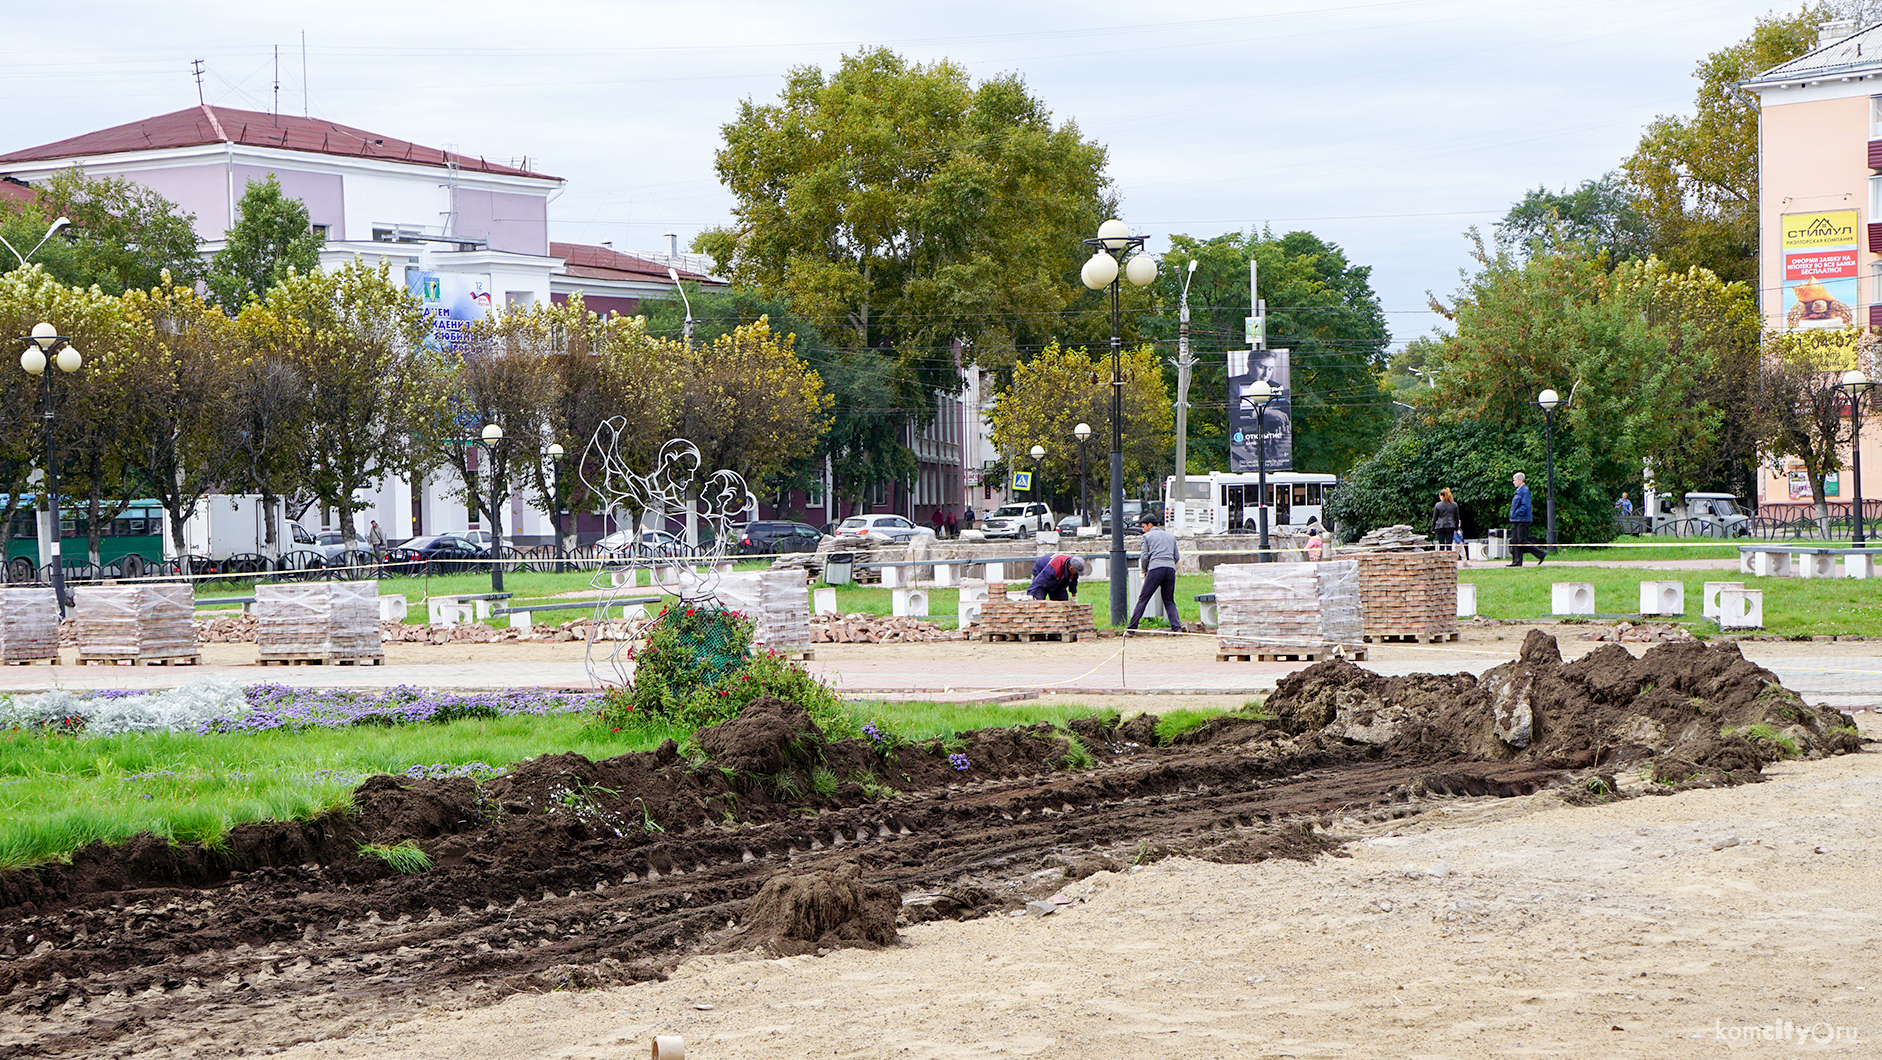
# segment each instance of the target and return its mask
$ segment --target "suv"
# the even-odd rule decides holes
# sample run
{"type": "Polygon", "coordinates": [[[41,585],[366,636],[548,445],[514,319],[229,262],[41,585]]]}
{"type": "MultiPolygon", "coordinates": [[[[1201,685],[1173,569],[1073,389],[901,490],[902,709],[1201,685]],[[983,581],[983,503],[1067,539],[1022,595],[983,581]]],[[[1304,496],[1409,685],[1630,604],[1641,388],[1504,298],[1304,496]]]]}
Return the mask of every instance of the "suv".
{"type": "Polygon", "coordinates": [[[1050,509],[1043,503],[1024,502],[1003,505],[988,516],[980,527],[987,538],[1029,538],[1040,531],[1054,529],[1056,522],[1050,509]]]}
{"type": "Polygon", "coordinates": [[[740,554],[767,554],[816,551],[823,535],[814,527],[794,521],[753,521],[744,526],[738,538],[740,554]]]}
{"type": "Polygon", "coordinates": [[[843,520],[835,530],[835,537],[858,537],[872,533],[882,535],[894,540],[905,540],[918,534],[932,534],[928,527],[920,527],[900,515],[886,514],[852,516],[843,520]]]}

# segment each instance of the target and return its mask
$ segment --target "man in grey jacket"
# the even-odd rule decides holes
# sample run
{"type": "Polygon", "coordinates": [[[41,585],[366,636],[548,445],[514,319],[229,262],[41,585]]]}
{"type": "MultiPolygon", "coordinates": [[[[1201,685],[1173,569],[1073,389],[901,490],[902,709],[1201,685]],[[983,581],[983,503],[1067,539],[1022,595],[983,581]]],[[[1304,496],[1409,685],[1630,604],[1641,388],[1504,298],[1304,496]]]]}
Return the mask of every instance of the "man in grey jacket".
{"type": "Polygon", "coordinates": [[[1182,633],[1182,626],[1175,598],[1175,578],[1179,554],[1176,540],[1172,534],[1162,529],[1155,515],[1145,514],[1139,523],[1144,531],[1140,547],[1140,566],[1144,574],[1143,585],[1129,624],[1129,630],[1136,630],[1147,604],[1155,593],[1160,593],[1172,632],[1182,633]]]}

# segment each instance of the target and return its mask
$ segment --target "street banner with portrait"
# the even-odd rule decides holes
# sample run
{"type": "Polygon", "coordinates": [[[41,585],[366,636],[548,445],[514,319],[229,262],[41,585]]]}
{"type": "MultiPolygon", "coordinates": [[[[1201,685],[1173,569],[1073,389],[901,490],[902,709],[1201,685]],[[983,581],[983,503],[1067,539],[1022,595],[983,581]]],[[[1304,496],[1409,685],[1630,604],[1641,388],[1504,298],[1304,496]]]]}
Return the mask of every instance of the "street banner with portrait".
{"type": "Polygon", "coordinates": [[[1290,350],[1229,350],[1228,355],[1228,383],[1230,447],[1230,472],[1255,473],[1264,465],[1269,472],[1292,471],[1292,439],[1290,369],[1290,350]],[[1274,398],[1261,414],[1258,423],[1255,401],[1247,395],[1255,383],[1264,380],[1269,384],[1274,398]]]}
{"type": "Polygon", "coordinates": [[[1858,258],[1858,210],[1852,209],[1782,215],[1783,295],[1786,329],[1841,329],[1855,324],[1855,308],[1860,304],[1858,258]]]}

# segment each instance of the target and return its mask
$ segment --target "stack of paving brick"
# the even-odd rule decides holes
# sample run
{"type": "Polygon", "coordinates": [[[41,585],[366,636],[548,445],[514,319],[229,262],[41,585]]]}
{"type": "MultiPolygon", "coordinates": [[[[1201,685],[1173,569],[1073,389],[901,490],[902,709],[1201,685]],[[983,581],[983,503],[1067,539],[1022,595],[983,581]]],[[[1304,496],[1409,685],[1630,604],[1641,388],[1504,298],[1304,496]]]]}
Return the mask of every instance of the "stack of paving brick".
{"type": "Polygon", "coordinates": [[[11,663],[58,659],[59,653],[59,620],[55,597],[51,588],[31,587],[15,587],[0,590],[0,662],[11,663]]]}
{"type": "Polygon", "coordinates": [[[1356,555],[1364,635],[1369,636],[1441,637],[1456,632],[1457,584],[1456,554],[1451,552],[1417,551],[1364,553],[1356,555]]]}
{"type": "Polygon", "coordinates": [[[972,631],[976,638],[984,640],[1016,639],[1028,640],[1055,636],[1068,641],[1076,640],[1080,635],[1096,635],[1092,605],[1069,601],[1035,600],[1025,595],[1007,596],[1005,583],[988,584],[988,595],[972,631]]]}
{"type": "Polygon", "coordinates": [[[783,651],[802,651],[811,644],[808,576],[803,568],[774,568],[756,572],[701,576],[695,587],[683,590],[682,597],[689,599],[712,597],[728,609],[746,614],[754,620],[753,644],[757,646],[783,651]]]}
{"type": "Polygon", "coordinates": [[[253,613],[257,621],[256,640],[261,658],[350,659],[382,657],[383,649],[378,606],[378,584],[376,580],[345,582],[319,582],[257,586],[253,613]]]}
{"type": "Polygon", "coordinates": [[[76,629],[80,659],[142,660],[190,658],[198,654],[193,624],[194,604],[191,587],[185,583],[132,585],[82,586],[75,589],[76,629]]]}
{"type": "Polygon", "coordinates": [[[1327,651],[1337,645],[1356,646],[1362,642],[1362,632],[1357,563],[1351,559],[1311,563],[1236,564],[1219,566],[1214,570],[1214,588],[1218,610],[1220,650],[1226,653],[1309,653],[1327,651]]]}

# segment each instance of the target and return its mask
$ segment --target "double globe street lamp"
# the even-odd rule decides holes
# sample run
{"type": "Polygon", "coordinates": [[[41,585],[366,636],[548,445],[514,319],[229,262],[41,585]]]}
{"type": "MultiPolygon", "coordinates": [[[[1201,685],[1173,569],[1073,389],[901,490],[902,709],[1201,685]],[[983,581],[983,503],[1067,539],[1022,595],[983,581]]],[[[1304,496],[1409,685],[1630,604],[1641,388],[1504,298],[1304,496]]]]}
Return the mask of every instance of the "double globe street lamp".
{"type": "Polygon", "coordinates": [[[1560,402],[1559,394],[1552,389],[1545,389],[1538,395],[1537,403],[1545,412],[1545,453],[1547,486],[1546,505],[1546,530],[1545,543],[1552,549],[1557,543],[1555,508],[1555,490],[1553,456],[1553,414],[1560,402]]]}
{"type": "Polygon", "coordinates": [[[1861,486],[1860,451],[1860,410],[1862,397],[1877,385],[1861,369],[1851,369],[1843,375],[1839,386],[1848,394],[1851,408],[1852,440],[1852,485],[1854,506],[1853,513],[1852,547],[1862,548],[1866,546],[1863,516],[1863,502],[1861,486]]]}
{"type": "Polygon", "coordinates": [[[503,572],[501,518],[499,513],[497,451],[505,433],[499,424],[492,422],[483,426],[480,437],[481,447],[489,457],[490,469],[490,491],[487,497],[487,505],[491,523],[491,579],[493,592],[503,592],[503,572]]]}
{"type": "Polygon", "coordinates": [[[1088,423],[1080,422],[1075,427],[1073,433],[1078,444],[1080,467],[1080,511],[1081,527],[1091,525],[1088,488],[1088,470],[1086,458],[1086,445],[1092,432],[1088,423]]]}
{"type": "Polygon", "coordinates": [[[1123,515],[1122,394],[1119,282],[1120,275],[1139,288],[1148,285],[1157,277],[1157,263],[1143,250],[1147,237],[1130,235],[1126,224],[1114,218],[1101,223],[1096,237],[1082,241],[1094,251],[1081,269],[1081,281],[1092,290],[1110,289],[1110,349],[1112,366],[1110,484],[1111,506],[1111,550],[1108,564],[1112,626],[1124,626],[1128,617],[1123,515]],[[1130,256],[1120,269],[1120,262],[1128,252],[1130,256]]]}
{"type": "Polygon", "coordinates": [[[1266,439],[1267,435],[1266,412],[1278,396],[1271,384],[1265,379],[1252,383],[1247,390],[1247,397],[1254,411],[1254,428],[1258,445],[1257,461],[1258,471],[1257,520],[1259,536],[1259,562],[1271,562],[1269,531],[1269,500],[1266,473],[1266,439]]]}
{"type": "Polygon", "coordinates": [[[43,383],[43,422],[47,499],[51,530],[50,557],[40,557],[50,563],[50,578],[61,617],[65,615],[66,605],[62,552],[62,525],[59,506],[57,459],[54,428],[55,414],[52,373],[46,369],[55,363],[60,371],[68,374],[76,373],[84,362],[77,349],[48,322],[34,325],[30,336],[24,338],[27,345],[20,358],[21,367],[29,374],[40,377],[43,383]],[[62,347],[53,355],[54,346],[62,347]]]}

